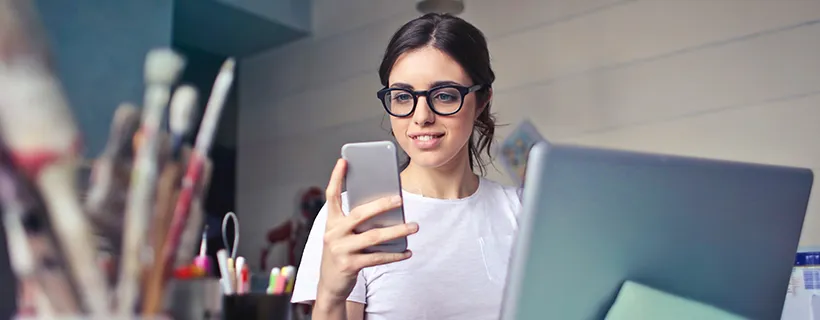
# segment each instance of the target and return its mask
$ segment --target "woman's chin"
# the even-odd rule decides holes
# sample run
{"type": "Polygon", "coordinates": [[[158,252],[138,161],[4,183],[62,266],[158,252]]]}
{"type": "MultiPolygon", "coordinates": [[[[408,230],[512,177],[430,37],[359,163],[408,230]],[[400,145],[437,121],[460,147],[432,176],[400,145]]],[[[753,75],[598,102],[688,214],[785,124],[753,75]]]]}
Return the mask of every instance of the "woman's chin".
{"type": "Polygon", "coordinates": [[[448,157],[440,152],[421,152],[411,156],[413,165],[422,168],[429,169],[433,169],[442,167],[448,164],[453,157],[448,157]]]}

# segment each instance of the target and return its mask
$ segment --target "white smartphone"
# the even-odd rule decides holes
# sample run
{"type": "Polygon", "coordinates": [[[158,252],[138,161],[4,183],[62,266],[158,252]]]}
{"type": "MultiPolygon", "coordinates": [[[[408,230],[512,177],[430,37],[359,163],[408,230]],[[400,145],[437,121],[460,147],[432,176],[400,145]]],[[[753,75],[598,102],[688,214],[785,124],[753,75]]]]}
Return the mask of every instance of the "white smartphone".
{"type": "MultiPolygon", "coordinates": [[[[377,141],[373,142],[350,143],[343,146],[341,150],[342,158],[347,161],[347,173],[345,179],[345,186],[350,210],[359,206],[381,198],[396,195],[401,196],[401,187],[397,147],[390,141],[377,141]]],[[[376,228],[387,227],[405,223],[405,218],[402,206],[370,218],[355,228],[354,232],[361,233],[376,228]]],[[[407,250],[407,237],[402,237],[362,250],[366,252],[383,252],[400,253],[407,250]]]]}

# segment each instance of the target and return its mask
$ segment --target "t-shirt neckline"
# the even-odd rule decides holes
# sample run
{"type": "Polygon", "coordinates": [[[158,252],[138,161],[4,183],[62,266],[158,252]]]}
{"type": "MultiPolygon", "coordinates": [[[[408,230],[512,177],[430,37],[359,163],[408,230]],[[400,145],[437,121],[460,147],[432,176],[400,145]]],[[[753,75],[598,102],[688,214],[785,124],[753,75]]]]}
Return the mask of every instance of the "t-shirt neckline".
{"type": "Polygon", "coordinates": [[[478,187],[475,192],[468,196],[463,198],[453,199],[444,199],[428,197],[415,193],[409,191],[405,189],[402,189],[402,196],[411,198],[415,200],[420,200],[428,202],[447,203],[461,203],[470,201],[473,199],[477,198],[480,193],[482,193],[482,190],[486,188],[486,182],[484,178],[479,176],[478,187]]]}

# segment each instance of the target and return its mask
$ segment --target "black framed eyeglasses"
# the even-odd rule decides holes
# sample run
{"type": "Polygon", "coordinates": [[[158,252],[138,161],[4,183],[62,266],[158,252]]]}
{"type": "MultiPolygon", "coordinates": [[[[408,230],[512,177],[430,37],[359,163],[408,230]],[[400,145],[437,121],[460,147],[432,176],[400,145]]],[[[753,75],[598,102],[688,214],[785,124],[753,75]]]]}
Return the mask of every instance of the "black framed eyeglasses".
{"type": "Polygon", "coordinates": [[[411,115],[415,110],[419,97],[422,96],[426,98],[427,104],[432,111],[438,115],[445,116],[452,115],[460,111],[463,106],[464,97],[470,93],[482,89],[484,85],[475,85],[468,87],[448,84],[448,85],[437,86],[428,90],[422,91],[417,91],[401,88],[385,88],[377,92],[377,96],[382,103],[384,108],[389,115],[396,117],[406,117],[411,115]]]}

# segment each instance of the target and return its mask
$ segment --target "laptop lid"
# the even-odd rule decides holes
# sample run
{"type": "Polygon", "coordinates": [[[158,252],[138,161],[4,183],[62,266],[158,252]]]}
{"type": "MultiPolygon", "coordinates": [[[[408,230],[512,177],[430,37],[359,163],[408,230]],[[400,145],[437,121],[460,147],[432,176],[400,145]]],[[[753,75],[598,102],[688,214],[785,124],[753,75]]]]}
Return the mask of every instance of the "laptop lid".
{"type": "Polygon", "coordinates": [[[514,246],[501,319],[603,319],[625,280],[631,280],[666,292],[712,305],[742,316],[758,319],[779,319],[812,185],[813,175],[811,170],[551,144],[545,142],[537,144],[530,152],[523,196],[523,209],[518,237],[514,246]]]}

